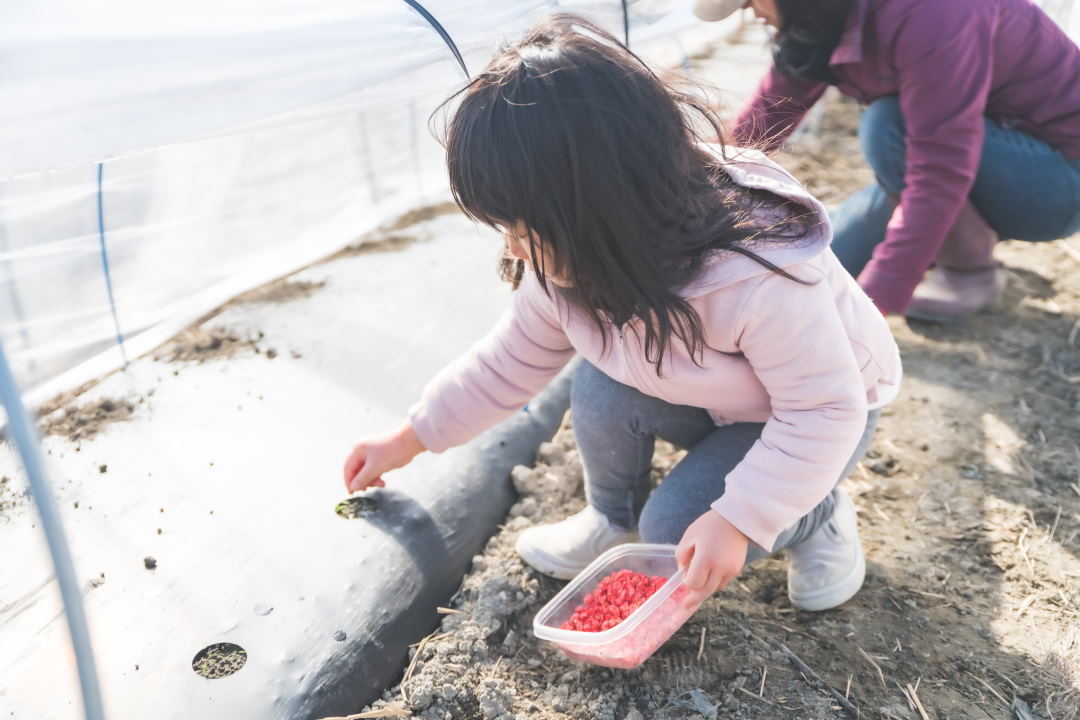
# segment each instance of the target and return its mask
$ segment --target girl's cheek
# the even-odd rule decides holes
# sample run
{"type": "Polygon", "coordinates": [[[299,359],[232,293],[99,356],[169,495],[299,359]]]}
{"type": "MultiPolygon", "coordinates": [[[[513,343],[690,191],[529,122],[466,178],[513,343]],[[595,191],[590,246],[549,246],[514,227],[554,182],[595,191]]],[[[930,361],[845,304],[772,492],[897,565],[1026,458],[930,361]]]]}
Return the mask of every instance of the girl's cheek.
{"type": "Polygon", "coordinates": [[[508,238],[506,242],[506,254],[513,258],[523,260],[529,260],[529,256],[527,250],[515,239],[508,238]]]}

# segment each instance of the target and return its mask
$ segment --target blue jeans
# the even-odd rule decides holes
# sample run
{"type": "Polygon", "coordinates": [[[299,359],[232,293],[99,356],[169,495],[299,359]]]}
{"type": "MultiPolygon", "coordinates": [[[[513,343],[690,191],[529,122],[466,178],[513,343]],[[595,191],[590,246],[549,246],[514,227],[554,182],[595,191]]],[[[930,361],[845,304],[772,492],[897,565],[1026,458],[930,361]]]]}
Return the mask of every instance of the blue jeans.
{"type": "MultiPolygon", "coordinates": [[[[982,155],[969,200],[1001,237],[1029,241],[1047,241],[1066,237],[1080,231],[1080,160],[1071,160],[1045,143],[1019,130],[1005,128],[986,118],[982,155]]],[[[877,184],[866,187],[845,200],[832,214],[834,227],[833,250],[848,271],[856,276],[870,258],[874,248],[884,240],[887,226],[895,206],[895,199],[904,187],[906,145],[904,120],[896,96],[876,100],[865,109],[860,120],[859,137],[866,159],[877,177],[877,184]]]]}
{"type": "MultiPolygon", "coordinates": [[[[717,426],[704,409],[671,404],[616,381],[584,360],[574,374],[571,395],[571,408],[575,438],[584,465],[588,502],[617,526],[627,528],[638,526],[644,542],[677,544],[688,526],[705,512],[724,493],[726,477],[760,437],[764,423],[745,423],[717,426]],[[651,465],[657,436],[689,452],[653,492],[651,481],[651,465]]],[[[832,517],[835,500],[835,489],[805,516],[780,534],[771,551],[775,552],[801,543],[832,517]]],[[[856,451],[837,480],[837,484],[849,474],[868,449],[881,411],[871,411],[856,451]]],[[[750,562],[770,554],[751,543],[746,561],[750,562]]]]}

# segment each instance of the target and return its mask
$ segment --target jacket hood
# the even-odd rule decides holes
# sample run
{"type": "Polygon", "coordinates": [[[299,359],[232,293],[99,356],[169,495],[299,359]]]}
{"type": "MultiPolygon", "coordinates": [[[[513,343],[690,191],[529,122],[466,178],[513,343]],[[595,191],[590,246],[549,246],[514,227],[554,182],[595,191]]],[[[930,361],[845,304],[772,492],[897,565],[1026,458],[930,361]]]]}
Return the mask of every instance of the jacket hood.
{"type": "MultiPolygon", "coordinates": [[[[724,157],[720,145],[709,145],[708,149],[715,155],[733,182],[744,187],[765,190],[796,203],[809,211],[807,234],[793,241],[771,241],[767,238],[744,246],[762,258],[781,268],[787,268],[811,260],[826,251],[831,241],[832,228],[827,211],[822,203],[815,198],[782,167],[757,150],[727,147],[724,157]]],[[[688,299],[773,271],[754,260],[729,250],[714,251],[706,260],[699,275],[678,292],[681,297],[688,299]]]]}

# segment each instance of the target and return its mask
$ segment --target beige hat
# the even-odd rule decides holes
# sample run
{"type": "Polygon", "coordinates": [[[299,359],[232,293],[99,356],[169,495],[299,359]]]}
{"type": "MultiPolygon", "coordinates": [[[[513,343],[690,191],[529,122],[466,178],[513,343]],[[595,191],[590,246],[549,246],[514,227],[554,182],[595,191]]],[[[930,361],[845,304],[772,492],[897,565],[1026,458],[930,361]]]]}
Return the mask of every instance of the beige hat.
{"type": "Polygon", "coordinates": [[[693,11],[696,16],[702,20],[707,21],[717,21],[722,20],[742,8],[747,4],[746,0],[696,0],[693,11]]]}

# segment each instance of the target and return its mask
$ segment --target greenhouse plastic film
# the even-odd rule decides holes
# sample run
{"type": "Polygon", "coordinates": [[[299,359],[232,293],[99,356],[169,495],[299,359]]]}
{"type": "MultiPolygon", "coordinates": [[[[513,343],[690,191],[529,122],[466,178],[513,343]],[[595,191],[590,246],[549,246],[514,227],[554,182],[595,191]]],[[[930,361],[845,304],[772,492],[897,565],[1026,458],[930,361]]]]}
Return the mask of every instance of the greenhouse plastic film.
{"type": "MultiPolygon", "coordinates": [[[[428,128],[429,116],[446,97],[464,85],[465,76],[443,38],[406,2],[196,2],[179,8],[160,1],[111,0],[90,5],[66,0],[19,0],[9,5],[0,33],[0,47],[13,70],[1,85],[0,180],[0,331],[16,373],[34,404],[121,365],[234,295],[337,250],[405,208],[448,199],[441,150],[428,128]]],[[[423,4],[447,31],[473,73],[481,69],[499,43],[511,40],[545,13],[567,11],[583,13],[622,36],[622,2],[579,2],[430,0],[423,4]]],[[[632,45],[668,35],[692,21],[682,2],[641,0],[628,4],[632,45]]]]}

